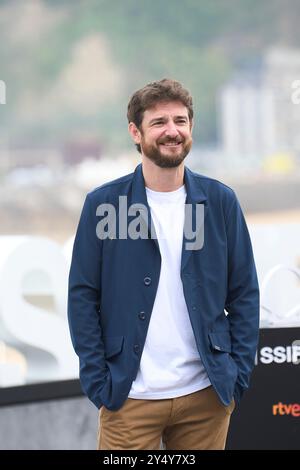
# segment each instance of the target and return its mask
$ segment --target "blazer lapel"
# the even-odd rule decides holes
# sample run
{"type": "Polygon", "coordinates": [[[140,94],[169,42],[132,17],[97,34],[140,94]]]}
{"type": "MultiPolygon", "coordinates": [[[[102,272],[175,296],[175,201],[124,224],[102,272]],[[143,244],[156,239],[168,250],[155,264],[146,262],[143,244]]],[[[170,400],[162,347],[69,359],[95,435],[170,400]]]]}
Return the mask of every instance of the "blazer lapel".
{"type": "MultiPolygon", "coordinates": [[[[181,267],[181,273],[184,270],[188,262],[192,252],[196,249],[197,245],[195,244],[195,240],[200,240],[204,244],[204,222],[208,209],[207,197],[200,185],[199,178],[195,175],[185,166],[184,181],[187,194],[186,199],[184,228],[182,248],[181,267]],[[191,229],[195,235],[194,240],[191,240],[188,236],[191,229]],[[197,205],[201,204],[203,206],[197,209],[197,205]],[[192,220],[188,220],[188,218],[192,218],[192,220]]],[[[202,245],[197,249],[202,249],[202,245]]]]}
{"type": "Polygon", "coordinates": [[[148,238],[152,238],[159,251],[159,246],[155,229],[153,221],[151,217],[151,211],[148,203],[146,194],[145,183],[142,171],[142,164],[139,164],[135,169],[133,181],[132,186],[132,193],[131,204],[137,211],[138,209],[148,231],[148,238]]]}

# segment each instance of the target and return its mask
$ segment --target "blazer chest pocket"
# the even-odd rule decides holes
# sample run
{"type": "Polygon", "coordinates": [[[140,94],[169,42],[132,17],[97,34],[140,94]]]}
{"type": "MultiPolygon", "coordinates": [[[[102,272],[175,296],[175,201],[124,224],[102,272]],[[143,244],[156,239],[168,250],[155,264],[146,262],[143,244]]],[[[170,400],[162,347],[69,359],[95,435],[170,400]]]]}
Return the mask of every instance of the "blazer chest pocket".
{"type": "Polygon", "coordinates": [[[122,352],[124,340],[124,336],[116,336],[112,337],[108,336],[110,337],[103,337],[104,346],[105,352],[105,358],[108,359],[113,357],[117,355],[122,352]]]}
{"type": "Polygon", "coordinates": [[[220,332],[211,332],[208,334],[211,346],[214,351],[217,351],[231,353],[232,350],[231,345],[231,339],[230,332],[228,331],[224,331],[220,332]]]}

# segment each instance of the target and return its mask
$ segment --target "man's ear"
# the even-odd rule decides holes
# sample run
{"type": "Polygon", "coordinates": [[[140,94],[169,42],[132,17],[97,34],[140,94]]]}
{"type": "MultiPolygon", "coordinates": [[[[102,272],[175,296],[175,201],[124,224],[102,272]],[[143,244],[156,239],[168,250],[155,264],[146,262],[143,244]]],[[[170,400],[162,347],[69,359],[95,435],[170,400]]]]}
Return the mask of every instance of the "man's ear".
{"type": "Polygon", "coordinates": [[[140,144],[141,140],[141,133],[140,131],[135,124],[136,123],[130,122],[128,126],[128,129],[130,134],[132,138],[135,143],[136,144],[140,144]]]}

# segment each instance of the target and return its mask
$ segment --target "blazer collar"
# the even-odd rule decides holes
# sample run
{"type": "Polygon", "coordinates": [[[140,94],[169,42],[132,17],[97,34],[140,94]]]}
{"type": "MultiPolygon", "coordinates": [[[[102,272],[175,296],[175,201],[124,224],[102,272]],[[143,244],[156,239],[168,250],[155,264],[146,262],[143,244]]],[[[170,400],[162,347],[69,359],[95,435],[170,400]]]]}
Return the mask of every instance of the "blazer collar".
{"type": "MultiPolygon", "coordinates": [[[[197,180],[197,176],[187,167],[185,165],[184,170],[184,182],[186,189],[187,194],[186,201],[188,203],[200,203],[206,201],[207,197],[197,180]]],[[[145,185],[142,169],[142,164],[139,164],[136,168],[134,172],[132,188],[132,203],[141,203],[148,207],[145,185]]]]}

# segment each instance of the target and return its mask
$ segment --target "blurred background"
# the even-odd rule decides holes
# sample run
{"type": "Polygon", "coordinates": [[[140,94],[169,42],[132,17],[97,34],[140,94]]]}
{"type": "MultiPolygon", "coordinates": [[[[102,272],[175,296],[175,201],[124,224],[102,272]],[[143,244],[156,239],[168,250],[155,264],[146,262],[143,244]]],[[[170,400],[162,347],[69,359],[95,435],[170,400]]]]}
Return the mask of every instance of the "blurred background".
{"type": "MultiPolygon", "coordinates": [[[[194,145],[186,164],[194,171],[219,179],[234,189],[244,210],[252,239],[262,293],[261,328],[300,327],[300,35],[299,31],[300,3],[296,0],[155,0],[139,2],[135,0],[1,0],[0,6],[0,388],[4,391],[30,384],[47,383],[77,379],[78,364],[70,343],[66,319],[66,286],[73,240],[85,194],[103,183],[133,171],[141,159],[127,133],[126,106],[133,92],[147,83],[166,77],[180,80],[193,96],[195,113],[194,145]]],[[[3,448],[73,448],[93,448],[93,429],[87,432],[89,417],[96,412],[85,403],[86,408],[75,427],[78,431],[78,441],[55,440],[61,425],[50,438],[46,431],[33,442],[25,434],[20,444],[13,406],[1,408],[15,438],[7,438],[6,428],[0,429],[3,448]]],[[[0,390],[0,404],[10,404],[14,400],[0,390]]],[[[74,412],[82,402],[79,398],[68,402],[74,412]]],[[[31,413],[32,404],[24,406],[22,413],[31,413]]]]}

